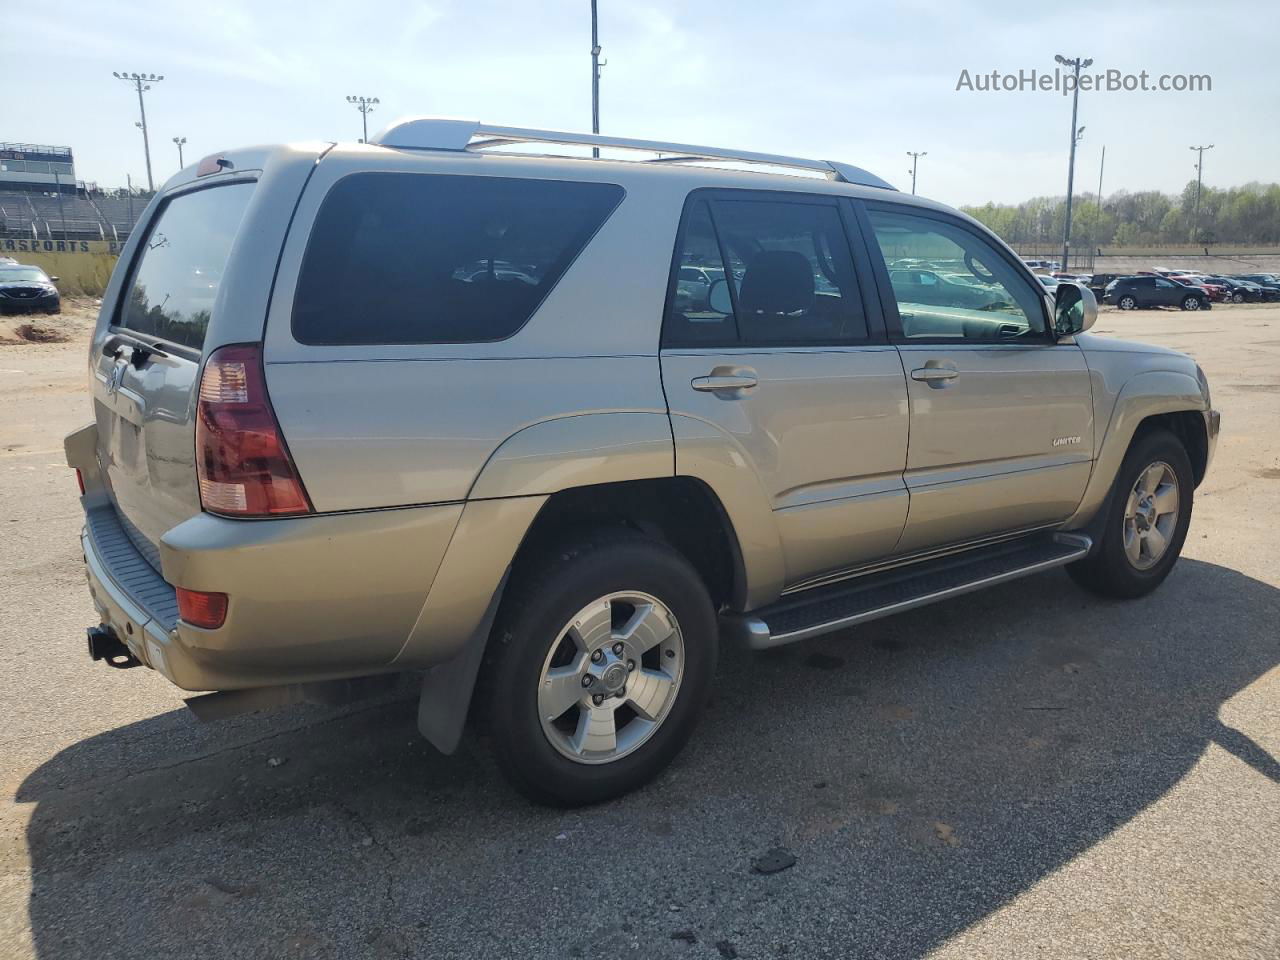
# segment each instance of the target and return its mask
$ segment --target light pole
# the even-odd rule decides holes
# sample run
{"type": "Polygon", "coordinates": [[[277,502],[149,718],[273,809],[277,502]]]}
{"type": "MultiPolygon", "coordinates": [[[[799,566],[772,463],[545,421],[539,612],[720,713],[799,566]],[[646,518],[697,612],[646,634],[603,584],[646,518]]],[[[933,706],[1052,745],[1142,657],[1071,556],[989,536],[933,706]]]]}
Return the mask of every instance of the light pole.
{"type": "MultiPolygon", "coordinates": [[[[592,46],[590,51],[592,64],[592,133],[598,135],[600,131],[599,118],[599,102],[600,68],[608,63],[600,58],[601,48],[598,37],[598,25],[597,0],[591,0],[591,14],[592,46]]],[[[593,147],[592,156],[598,158],[600,154],[598,147],[593,147]]]]}
{"type": "Polygon", "coordinates": [[[1199,219],[1198,213],[1200,204],[1202,179],[1203,153],[1207,150],[1214,149],[1214,144],[1199,146],[1191,146],[1190,149],[1198,153],[1198,158],[1195,167],[1197,171],[1197,182],[1194,206],[1193,220],[1192,243],[1197,242],[1199,219]]]}
{"type": "Polygon", "coordinates": [[[912,194],[916,194],[916,184],[918,159],[923,156],[927,155],[927,151],[923,152],[916,152],[908,151],[907,155],[911,157],[913,162],[911,170],[912,194]]]}
{"type": "Polygon", "coordinates": [[[1063,247],[1061,270],[1067,271],[1068,265],[1072,211],[1072,202],[1074,167],[1076,148],[1083,128],[1076,129],[1080,70],[1093,64],[1093,59],[1078,58],[1069,59],[1057,54],[1054,59],[1061,65],[1072,67],[1074,72],[1073,99],[1071,126],[1071,138],[1063,247]]]}
{"type": "Polygon", "coordinates": [[[179,156],[180,169],[184,168],[183,151],[183,146],[187,143],[187,138],[183,137],[174,137],[172,139],[178,150],[179,156]]]}
{"type": "Polygon", "coordinates": [[[363,137],[361,142],[368,143],[367,122],[367,115],[374,110],[376,106],[380,101],[377,97],[370,98],[363,96],[346,96],[347,102],[353,105],[359,110],[362,115],[362,125],[363,137]]]}
{"type": "Polygon", "coordinates": [[[151,89],[151,85],[164,80],[164,75],[144,74],[135,72],[113,71],[113,77],[126,82],[134,87],[137,94],[141,119],[136,125],[141,129],[144,140],[144,149],[149,191],[154,192],[154,188],[149,149],[149,140],[143,93],[151,89]]]}

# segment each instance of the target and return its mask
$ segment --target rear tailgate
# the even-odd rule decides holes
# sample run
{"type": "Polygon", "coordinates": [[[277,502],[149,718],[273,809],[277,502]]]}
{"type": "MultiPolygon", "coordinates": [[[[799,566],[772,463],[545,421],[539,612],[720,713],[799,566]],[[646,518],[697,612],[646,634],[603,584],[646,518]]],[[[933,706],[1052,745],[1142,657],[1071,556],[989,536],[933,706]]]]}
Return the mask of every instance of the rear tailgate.
{"type": "Polygon", "coordinates": [[[103,474],[127,533],[151,564],[159,567],[158,542],[165,531],[201,510],[195,470],[192,411],[202,349],[230,251],[255,185],[244,181],[181,194],[162,202],[137,253],[114,315],[111,332],[92,358],[94,370],[93,396],[103,474]]]}
{"type": "Polygon", "coordinates": [[[171,181],[140,225],[140,238],[131,242],[107,293],[90,357],[91,381],[101,472],[123,528],[146,561],[159,570],[159,540],[169,529],[202,511],[195,466],[194,409],[202,358],[223,343],[261,341],[274,269],[296,199],[322,149],[279,148],[271,152],[230,153],[211,169],[229,171],[200,179],[191,167],[171,181]]]}

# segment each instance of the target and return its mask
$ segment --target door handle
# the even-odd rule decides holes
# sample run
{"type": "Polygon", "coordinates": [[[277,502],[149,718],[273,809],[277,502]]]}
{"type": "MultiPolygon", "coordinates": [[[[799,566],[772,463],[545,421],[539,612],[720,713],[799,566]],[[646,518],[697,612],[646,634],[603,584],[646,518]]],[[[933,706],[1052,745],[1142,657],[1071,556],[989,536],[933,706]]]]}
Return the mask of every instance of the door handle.
{"type": "Polygon", "coordinates": [[[941,386],[946,382],[959,377],[959,371],[953,368],[943,367],[925,367],[911,370],[911,379],[941,386]]]}
{"type": "Polygon", "coordinates": [[[721,393],[735,393],[757,387],[758,379],[755,375],[747,374],[723,375],[713,374],[695,378],[691,382],[691,386],[695,391],[721,393]]]}

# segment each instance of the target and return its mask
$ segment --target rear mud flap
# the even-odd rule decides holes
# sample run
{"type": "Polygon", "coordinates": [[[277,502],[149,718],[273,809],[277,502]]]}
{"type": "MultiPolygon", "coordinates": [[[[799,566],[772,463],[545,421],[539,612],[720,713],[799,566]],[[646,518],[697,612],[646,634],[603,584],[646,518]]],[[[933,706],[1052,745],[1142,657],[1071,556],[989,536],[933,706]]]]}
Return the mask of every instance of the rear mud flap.
{"type": "Polygon", "coordinates": [[[421,734],[444,755],[452,755],[460,742],[476,680],[499,604],[509,575],[509,570],[494,593],[484,616],[463,648],[453,659],[428,670],[424,677],[418,713],[418,727],[421,734]]]}

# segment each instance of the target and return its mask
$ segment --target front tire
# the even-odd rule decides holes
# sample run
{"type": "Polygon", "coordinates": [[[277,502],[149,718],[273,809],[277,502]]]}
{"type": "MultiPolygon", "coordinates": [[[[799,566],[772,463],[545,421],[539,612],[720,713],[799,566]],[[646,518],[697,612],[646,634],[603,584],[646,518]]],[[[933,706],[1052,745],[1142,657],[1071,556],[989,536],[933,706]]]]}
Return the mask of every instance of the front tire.
{"type": "Polygon", "coordinates": [[[1124,310],[1132,310],[1136,308],[1137,304],[1135,298],[1131,296],[1123,296],[1118,302],[1119,309],[1124,310]]]}
{"type": "Polygon", "coordinates": [[[1176,563],[1186,537],[1192,511],[1194,482],[1189,456],[1177,436],[1158,428],[1135,439],[1116,476],[1100,542],[1087,558],[1068,565],[1067,571],[1078,584],[1098,594],[1115,598],[1134,598],[1147,594],[1160,585],[1176,563]]]}
{"type": "Polygon", "coordinates": [[[1185,311],[1195,311],[1201,309],[1201,302],[1199,298],[1192,296],[1186,296],[1181,303],[1181,308],[1185,311]]]}
{"type": "Polygon", "coordinates": [[[1244,303],[1246,299],[1244,293],[1236,292],[1232,297],[1232,302],[1238,304],[1244,303]]]}
{"type": "Polygon", "coordinates": [[[600,802],[634,790],[659,774],[687,743],[709,690],[717,655],[717,622],[711,599],[696,570],[677,551],[657,541],[628,531],[601,531],[545,553],[520,569],[492,639],[477,695],[477,708],[489,717],[494,749],[502,772],[517,790],[536,802],[566,806],[600,802]]]}

